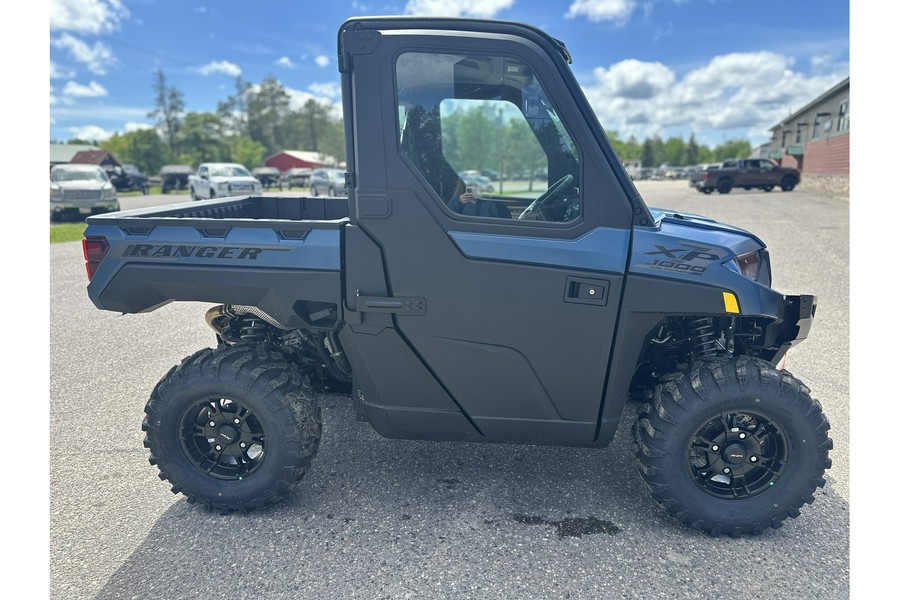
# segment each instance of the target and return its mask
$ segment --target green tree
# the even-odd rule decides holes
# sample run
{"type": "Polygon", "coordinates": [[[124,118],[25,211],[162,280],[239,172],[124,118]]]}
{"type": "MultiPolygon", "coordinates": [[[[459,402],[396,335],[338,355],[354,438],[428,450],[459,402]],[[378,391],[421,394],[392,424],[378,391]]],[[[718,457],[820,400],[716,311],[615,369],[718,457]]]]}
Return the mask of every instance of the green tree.
{"type": "Polygon", "coordinates": [[[249,135],[248,119],[247,114],[247,97],[252,85],[238,76],[235,81],[235,93],[225,100],[218,103],[217,113],[229,135],[245,136],[249,135]]]}
{"type": "Polygon", "coordinates": [[[643,167],[656,167],[656,158],[654,154],[654,148],[650,139],[645,139],[645,140],[641,148],[641,155],[640,159],[643,167]]]}
{"type": "Polygon", "coordinates": [[[529,191],[533,190],[534,181],[537,173],[548,168],[547,157],[534,132],[524,118],[514,118],[509,121],[503,136],[504,144],[504,161],[506,168],[510,173],[519,174],[525,174],[529,182],[529,191]]]}
{"type": "Polygon", "coordinates": [[[168,150],[156,130],[152,129],[142,129],[122,134],[115,134],[107,140],[101,143],[100,147],[113,153],[121,162],[134,164],[145,173],[154,174],[158,172],[162,165],[169,161],[168,150]]]}
{"type": "Polygon", "coordinates": [[[665,162],[670,166],[680,166],[685,165],[685,142],[679,137],[672,137],[667,139],[664,145],[665,162]]]}
{"type": "Polygon", "coordinates": [[[695,134],[692,132],[686,147],[684,155],[684,165],[692,166],[699,164],[699,148],[696,141],[695,134]]]}
{"type": "Polygon", "coordinates": [[[263,80],[258,86],[249,88],[246,95],[246,107],[247,133],[250,138],[262,144],[269,154],[273,154],[287,147],[286,142],[288,132],[285,123],[290,111],[290,96],[284,88],[275,78],[270,76],[263,80]]]}
{"type": "Polygon", "coordinates": [[[749,156],[752,151],[752,148],[749,141],[745,140],[728,140],[714,149],[715,159],[719,161],[731,158],[745,158],[749,156]]]}
{"type": "Polygon", "coordinates": [[[262,166],[265,155],[266,149],[262,144],[244,136],[228,136],[224,139],[224,143],[227,153],[227,160],[241,164],[250,169],[262,166]]]}
{"type": "Polygon", "coordinates": [[[195,165],[204,162],[215,162],[229,160],[229,149],[225,142],[223,132],[224,126],[218,115],[211,113],[197,113],[191,112],[186,114],[181,128],[180,145],[182,149],[179,162],[195,165]]]}
{"type": "Polygon", "coordinates": [[[167,83],[164,72],[160,69],[155,72],[153,88],[155,92],[154,110],[148,114],[148,118],[155,118],[159,127],[164,133],[165,140],[173,154],[178,154],[179,150],[178,142],[185,106],[183,93],[167,83]]]}

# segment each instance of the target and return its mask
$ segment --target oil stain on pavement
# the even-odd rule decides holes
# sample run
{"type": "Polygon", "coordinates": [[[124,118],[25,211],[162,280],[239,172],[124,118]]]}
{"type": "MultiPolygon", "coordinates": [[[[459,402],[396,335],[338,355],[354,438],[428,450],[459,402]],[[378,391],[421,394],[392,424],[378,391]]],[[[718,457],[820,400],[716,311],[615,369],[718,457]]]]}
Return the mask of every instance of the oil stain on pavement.
{"type": "Polygon", "coordinates": [[[578,537],[600,533],[615,535],[621,531],[619,527],[612,523],[592,516],[584,518],[578,517],[567,518],[557,521],[545,519],[541,517],[518,514],[513,514],[510,519],[519,523],[529,525],[540,525],[545,526],[550,525],[556,527],[559,538],[578,537]]]}

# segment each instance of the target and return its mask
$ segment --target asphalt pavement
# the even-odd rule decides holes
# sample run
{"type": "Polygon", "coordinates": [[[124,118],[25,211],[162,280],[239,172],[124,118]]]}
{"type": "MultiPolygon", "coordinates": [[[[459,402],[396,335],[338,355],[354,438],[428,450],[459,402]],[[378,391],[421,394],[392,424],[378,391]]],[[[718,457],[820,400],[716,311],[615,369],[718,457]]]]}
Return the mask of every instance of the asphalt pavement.
{"type": "MultiPolygon", "coordinates": [[[[612,445],[604,450],[515,445],[496,445],[387,440],[355,417],[347,397],[331,394],[323,398],[324,433],[319,452],[294,501],[246,515],[218,515],[189,504],[173,494],[148,463],[140,427],[145,402],[157,380],[182,358],[215,342],[202,317],[208,304],[174,303],[147,314],[121,315],[96,309],[88,300],[80,243],[54,244],[50,249],[50,583],[52,599],[225,598],[554,598],[717,599],[727,597],[847,599],[849,595],[849,203],[802,190],[700,195],[680,182],[638,182],[647,204],[705,215],[753,231],[770,246],[775,288],[785,293],[817,293],[819,304],[810,338],[788,353],[788,368],[810,387],[831,421],[835,447],[826,485],[799,517],[758,537],[712,538],[674,523],[652,502],[634,467],[630,430],[621,426],[612,445]]],[[[122,198],[122,209],[187,200],[171,196],[122,198]]],[[[634,406],[629,405],[623,424],[633,418],[634,406]]]]}

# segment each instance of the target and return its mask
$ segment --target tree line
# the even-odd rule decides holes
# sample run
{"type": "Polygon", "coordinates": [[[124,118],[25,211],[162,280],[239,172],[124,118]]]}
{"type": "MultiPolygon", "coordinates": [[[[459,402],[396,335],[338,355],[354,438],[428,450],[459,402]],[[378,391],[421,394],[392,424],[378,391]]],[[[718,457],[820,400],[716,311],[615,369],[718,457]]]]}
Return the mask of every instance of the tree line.
{"type": "MultiPolygon", "coordinates": [[[[184,93],[169,83],[163,71],[159,70],[153,75],[154,109],[147,116],[156,121],[156,127],[114,135],[99,144],[100,148],[111,151],[121,162],[136,164],[144,173],[156,174],[164,164],[186,164],[195,166],[202,162],[237,162],[251,169],[262,165],[265,158],[284,150],[307,150],[333,157],[338,163],[345,160],[343,123],[341,118],[334,115],[331,105],[312,99],[307,100],[299,109],[292,109],[289,92],[272,76],[255,85],[237,77],[234,92],[218,104],[216,112],[186,112],[184,93]]],[[[90,140],[76,140],[68,143],[90,143],[90,140]]]]}
{"type": "MultiPolygon", "coordinates": [[[[121,161],[135,164],[145,173],[156,174],[164,164],[186,164],[194,166],[202,162],[238,162],[251,169],[263,164],[264,158],[288,149],[318,152],[345,161],[343,121],[328,104],[310,98],[298,109],[292,109],[288,91],[272,75],[256,85],[237,77],[232,95],[219,102],[215,112],[186,112],[184,93],[169,83],[163,71],[157,70],[153,80],[154,104],[148,117],[155,120],[157,127],[113,135],[98,146],[112,152],[121,161]]],[[[510,118],[483,105],[451,112],[443,117],[441,126],[445,156],[457,169],[492,169],[500,173],[521,175],[530,181],[546,167],[546,155],[536,137],[541,131],[533,132],[523,118],[510,118]]],[[[751,148],[747,140],[729,140],[713,148],[697,143],[693,134],[687,142],[676,136],[664,141],[658,136],[639,142],[633,135],[623,142],[616,131],[607,131],[608,136],[620,160],[640,160],[644,167],[685,166],[749,156],[751,148]]],[[[91,141],[74,139],[68,143],[87,143],[91,141]]]]}

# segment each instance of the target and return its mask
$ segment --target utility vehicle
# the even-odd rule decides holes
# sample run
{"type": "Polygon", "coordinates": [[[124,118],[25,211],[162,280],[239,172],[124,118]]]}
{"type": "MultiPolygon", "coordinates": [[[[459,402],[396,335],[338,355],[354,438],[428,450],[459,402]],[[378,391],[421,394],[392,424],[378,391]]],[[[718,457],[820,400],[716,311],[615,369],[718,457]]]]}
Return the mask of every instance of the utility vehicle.
{"type": "Polygon", "coordinates": [[[346,385],[358,412],[377,432],[391,438],[544,444],[603,447],[613,439],[629,397],[643,402],[633,428],[637,467],[653,498],[677,521],[712,534],[756,534],[800,514],[830,466],[829,422],[805,385],[777,364],[809,331],[817,304],[813,295],[785,295],[772,289],[767,246],[752,233],[698,216],[648,208],[621,164],[571,72],[566,46],[535,28],[517,23],[461,19],[354,18],[341,25],[338,41],[346,136],[348,198],[236,197],[122,212],[88,219],[84,248],[91,300],[102,309],[126,313],[148,312],[171,301],[213,302],[206,316],[216,342],[173,367],[151,392],[143,425],[151,461],[176,492],[215,511],[247,511],[279,501],[291,492],[311,466],[322,431],[317,395],[322,386],[346,385]],[[491,136],[518,136],[516,148],[538,152],[549,175],[545,190],[474,199],[488,207],[500,201],[516,210],[453,212],[464,190],[458,173],[471,167],[448,149],[452,123],[477,112],[493,115],[491,136]]]}

